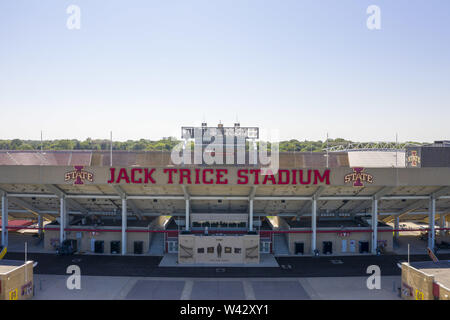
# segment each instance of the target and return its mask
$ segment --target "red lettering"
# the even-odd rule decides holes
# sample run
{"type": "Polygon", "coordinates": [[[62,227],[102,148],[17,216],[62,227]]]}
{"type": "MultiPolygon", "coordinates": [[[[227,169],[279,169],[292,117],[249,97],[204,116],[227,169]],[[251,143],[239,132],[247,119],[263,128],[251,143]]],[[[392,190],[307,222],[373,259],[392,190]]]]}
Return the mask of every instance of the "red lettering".
{"type": "Polygon", "coordinates": [[[314,180],[314,184],[316,184],[319,182],[324,183],[328,185],[330,184],[329,178],[330,170],[328,169],[324,171],[323,175],[321,175],[319,170],[314,170],[314,175],[315,179],[314,180]]]}
{"type": "Polygon", "coordinates": [[[292,181],[292,185],[293,183],[294,185],[297,184],[296,177],[297,179],[297,170],[293,169],[292,172],[292,179],[293,177],[292,181]]]}
{"type": "Polygon", "coordinates": [[[213,180],[212,179],[208,181],[206,181],[206,173],[208,172],[212,174],[213,173],[213,169],[204,169],[202,173],[202,180],[203,184],[213,184],[213,180]]]}
{"type": "Polygon", "coordinates": [[[267,180],[271,180],[272,184],[276,184],[276,182],[275,178],[273,174],[266,174],[268,175],[264,175],[264,177],[263,184],[267,184],[267,180]]]}
{"type": "Polygon", "coordinates": [[[308,181],[305,182],[303,178],[303,176],[304,170],[300,170],[300,184],[304,185],[306,184],[310,184],[311,182],[311,170],[308,170],[308,181]]]}
{"type": "Polygon", "coordinates": [[[149,170],[150,169],[144,169],[145,180],[144,181],[146,185],[147,183],[148,185],[149,181],[153,184],[156,183],[154,179],[153,180],[152,175],[155,171],[154,167],[153,169],[149,170]]]}
{"type": "Polygon", "coordinates": [[[200,170],[201,169],[195,169],[196,176],[195,177],[195,184],[200,184],[199,178],[200,170]]]}
{"type": "Polygon", "coordinates": [[[191,184],[191,173],[190,169],[180,169],[180,171],[179,184],[183,184],[184,178],[187,178],[188,184],[191,184]]]}
{"type": "Polygon", "coordinates": [[[238,170],[238,176],[239,178],[237,182],[239,184],[248,184],[248,178],[247,173],[248,175],[248,170],[246,169],[242,169],[238,170]],[[242,175],[242,173],[245,173],[245,175],[242,175]],[[241,178],[244,179],[242,182],[241,178]]]}
{"type": "MultiPolygon", "coordinates": [[[[106,182],[109,183],[114,183],[115,173],[115,168],[110,168],[110,180],[106,182]]],[[[67,177],[67,174],[66,175],[67,177]]]]}
{"type": "Polygon", "coordinates": [[[142,182],[142,178],[140,178],[137,180],[136,181],[135,176],[136,172],[141,173],[142,173],[142,169],[140,168],[135,168],[131,169],[131,182],[135,184],[141,184],[142,182]]]}
{"type": "Polygon", "coordinates": [[[216,184],[228,184],[228,179],[226,179],[222,181],[221,178],[225,177],[224,176],[222,173],[226,174],[228,173],[228,169],[216,169],[216,184]]]}
{"type": "Polygon", "coordinates": [[[254,176],[254,184],[259,184],[259,175],[261,171],[260,169],[251,169],[250,172],[251,175],[253,172],[254,176]]]}
{"type": "Polygon", "coordinates": [[[179,170],[177,169],[169,168],[171,169],[164,169],[163,172],[166,173],[168,172],[169,174],[168,184],[173,184],[173,175],[172,175],[174,171],[175,173],[179,170]]]}
{"type": "Polygon", "coordinates": [[[290,171],[286,170],[279,170],[278,173],[278,184],[289,184],[290,178],[290,171]],[[286,180],[283,181],[283,173],[287,174],[286,175],[286,180]]]}
{"type": "Polygon", "coordinates": [[[116,183],[120,183],[121,180],[125,180],[125,181],[128,185],[130,182],[127,172],[125,168],[121,168],[119,172],[119,173],[116,183]]]}

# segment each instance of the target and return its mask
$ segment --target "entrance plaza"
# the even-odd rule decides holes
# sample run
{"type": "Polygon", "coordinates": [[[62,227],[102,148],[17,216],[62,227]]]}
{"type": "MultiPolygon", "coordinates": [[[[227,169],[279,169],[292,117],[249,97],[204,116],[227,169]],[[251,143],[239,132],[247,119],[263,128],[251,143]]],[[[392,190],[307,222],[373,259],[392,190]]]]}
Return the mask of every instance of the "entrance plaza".
{"type": "Polygon", "coordinates": [[[61,300],[78,299],[89,300],[93,299],[108,300],[167,300],[289,300],[379,300],[395,300],[400,298],[395,287],[401,284],[401,276],[390,276],[382,277],[380,290],[368,290],[366,285],[367,277],[303,278],[241,278],[219,279],[195,278],[185,279],[163,278],[117,277],[86,276],[81,279],[81,290],[67,290],[66,286],[67,276],[57,275],[35,275],[35,282],[36,286],[34,299],[41,300],[61,300]]]}

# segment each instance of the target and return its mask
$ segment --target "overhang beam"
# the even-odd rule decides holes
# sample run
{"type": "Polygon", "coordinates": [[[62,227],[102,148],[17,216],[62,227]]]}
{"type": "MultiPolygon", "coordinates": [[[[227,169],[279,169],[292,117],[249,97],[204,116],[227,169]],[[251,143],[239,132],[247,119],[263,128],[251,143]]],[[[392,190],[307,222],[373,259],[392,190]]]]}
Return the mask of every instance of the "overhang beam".
{"type": "Polygon", "coordinates": [[[319,199],[321,194],[325,191],[326,187],[322,186],[319,186],[311,196],[303,197],[301,198],[304,198],[305,202],[300,208],[298,211],[298,215],[300,216],[305,210],[307,208],[311,208],[309,200],[310,201],[314,199],[319,199]]]}
{"type": "Polygon", "coordinates": [[[383,222],[388,223],[388,222],[392,222],[396,217],[400,218],[405,215],[406,215],[422,206],[424,206],[425,200],[418,200],[414,202],[397,214],[388,216],[388,217],[383,219],[383,222]]]}
{"type": "Polygon", "coordinates": [[[379,200],[384,196],[385,196],[394,190],[394,187],[382,187],[381,189],[376,192],[373,196],[375,200],[379,200]]]}
{"type": "Polygon", "coordinates": [[[119,194],[122,199],[124,198],[128,200],[127,202],[127,206],[129,206],[135,215],[141,220],[143,219],[142,212],[142,210],[138,208],[134,201],[128,198],[128,196],[124,190],[118,185],[112,185],[113,189],[119,194]]]}
{"type": "Polygon", "coordinates": [[[57,186],[55,185],[45,185],[48,189],[60,198],[62,197],[66,197],[66,201],[67,205],[76,209],[79,210],[85,214],[88,214],[88,210],[83,206],[73,199],[68,199],[67,197],[67,193],[65,192],[57,186]]]}

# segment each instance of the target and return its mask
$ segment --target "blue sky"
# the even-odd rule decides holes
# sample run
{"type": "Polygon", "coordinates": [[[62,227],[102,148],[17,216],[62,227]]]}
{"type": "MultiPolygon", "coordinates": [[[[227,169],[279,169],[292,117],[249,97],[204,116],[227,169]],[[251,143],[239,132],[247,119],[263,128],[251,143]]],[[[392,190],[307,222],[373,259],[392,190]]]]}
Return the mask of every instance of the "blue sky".
{"type": "Polygon", "coordinates": [[[163,0],[156,1],[142,0],[74,0],[66,1],[44,0],[1,0],[0,5],[0,110],[1,114],[0,139],[20,138],[39,139],[41,129],[46,139],[67,138],[108,138],[112,129],[115,140],[147,138],[152,139],[173,135],[179,137],[181,125],[199,125],[204,117],[211,126],[221,122],[232,126],[237,116],[243,126],[259,126],[265,130],[278,129],[282,139],[325,139],[327,130],[332,138],[341,137],[358,141],[393,141],[397,131],[400,141],[411,140],[427,141],[450,138],[450,0],[398,0],[394,1],[364,0],[163,0]],[[81,8],[81,30],[66,29],[67,8],[71,3],[81,8]],[[374,4],[381,8],[381,30],[367,30],[367,7],[374,4]]]}

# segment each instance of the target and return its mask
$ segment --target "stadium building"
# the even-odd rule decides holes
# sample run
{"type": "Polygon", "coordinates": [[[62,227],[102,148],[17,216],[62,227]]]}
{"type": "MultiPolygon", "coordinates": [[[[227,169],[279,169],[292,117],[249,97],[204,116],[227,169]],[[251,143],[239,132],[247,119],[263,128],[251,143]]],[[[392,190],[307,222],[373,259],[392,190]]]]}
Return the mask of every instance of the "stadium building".
{"type": "Polygon", "coordinates": [[[443,141],[427,146],[408,146],[402,149],[377,145],[314,153],[302,152],[280,152],[276,174],[264,174],[264,166],[252,163],[253,151],[237,152],[237,147],[255,144],[258,140],[258,128],[228,127],[208,127],[204,124],[198,128],[182,128],[183,150],[192,142],[211,157],[223,157],[222,164],[207,165],[204,160],[196,161],[194,153],[175,164],[170,152],[102,151],[0,151],[0,190],[2,201],[2,243],[9,251],[20,250],[26,240],[30,251],[55,252],[65,246],[85,254],[142,254],[176,256],[179,264],[257,264],[266,256],[281,255],[344,255],[381,254],[405,248],[401,236],[409,233],[417,242],[417,251],[444,246],[449,243],[450,197],[450,143],[443,141]],[[233,138],[223,140],[224,153],[209,152],[205,137],[218,132],[233,138]],[[196,129],[203,133],[199,141],[193,133],[196,129]],[[244,162],[236,165],[238,157],[244,162]],[[40,236],[30,238],[32,232],[40,236]]]}

